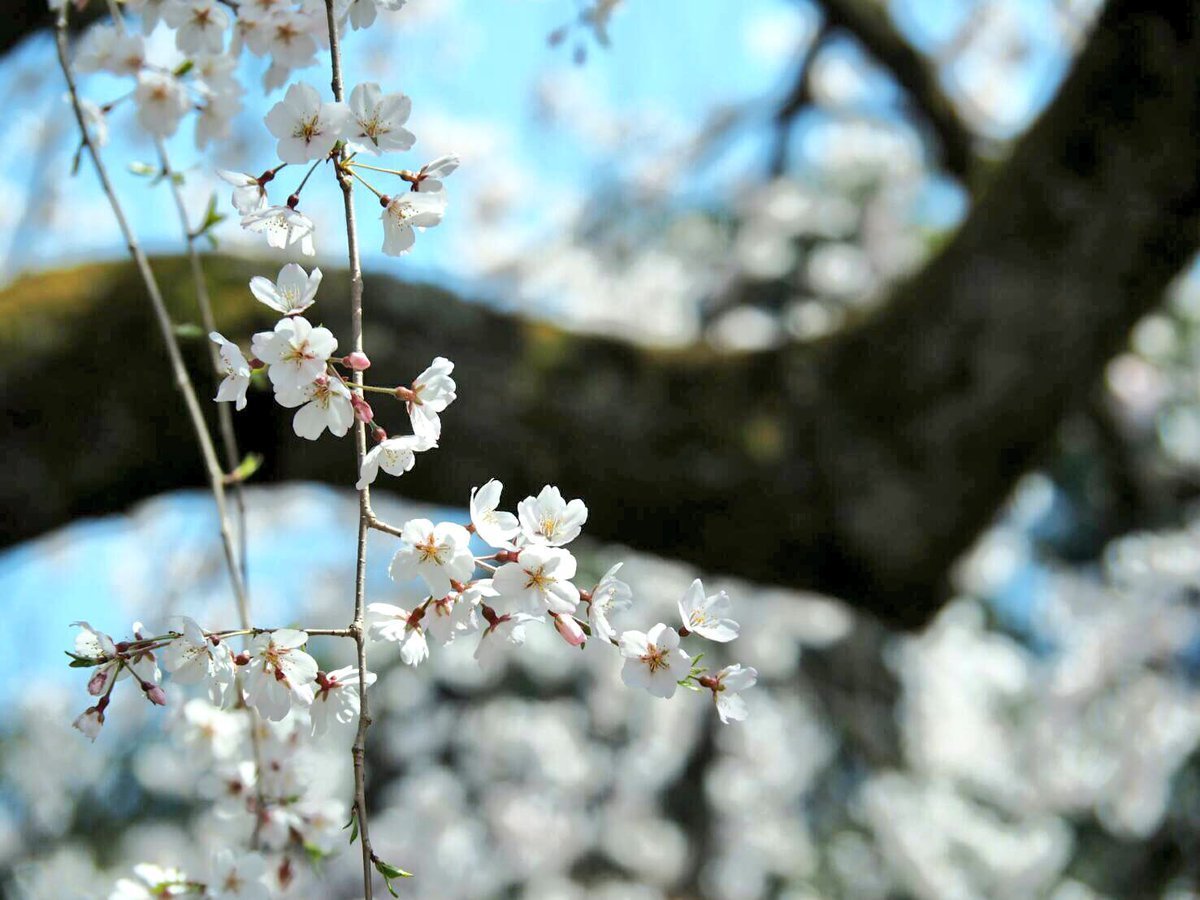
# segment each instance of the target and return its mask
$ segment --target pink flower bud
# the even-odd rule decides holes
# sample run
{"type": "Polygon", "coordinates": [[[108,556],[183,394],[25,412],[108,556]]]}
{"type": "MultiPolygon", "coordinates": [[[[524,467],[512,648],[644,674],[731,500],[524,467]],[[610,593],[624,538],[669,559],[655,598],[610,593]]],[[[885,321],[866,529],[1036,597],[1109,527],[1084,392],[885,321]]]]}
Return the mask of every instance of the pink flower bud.
{"type": "Polygon", "coordinates": [[[152,685],[145,691],[146,698],[152,703],[156,705],[163,706],[167,705],[167,698],[164,690],[160,686],[152,685]]]}
{"type": "Polygon", "coordinates": [[[98,696],[104,691],[112,672],[105,668],[101,668],[96,671],[89,680],[87,686],[88,693],[93,696],[98,696]]]}
{"type": "Polygon", "coordinates": [[[373,410],[369,403],[362,397],[355,393],[351,393],[351,402],[355,412],[356,418],[365,423],[370,423],[373,419],[373,410]]]}
{"type": "Polygon", "coordinates": [[[369,368],[371,364],[367,356],[362,351],[355,351],[342,358],[342,364],[355,371],[363,371],[369,368]]]}
{"type": "Polygon", "coordinates": [[[555,628],[568,644],[572,646],[583,646],[586,640],[586,636],[577,620],[572,616],[554,614],[555,628]]]}

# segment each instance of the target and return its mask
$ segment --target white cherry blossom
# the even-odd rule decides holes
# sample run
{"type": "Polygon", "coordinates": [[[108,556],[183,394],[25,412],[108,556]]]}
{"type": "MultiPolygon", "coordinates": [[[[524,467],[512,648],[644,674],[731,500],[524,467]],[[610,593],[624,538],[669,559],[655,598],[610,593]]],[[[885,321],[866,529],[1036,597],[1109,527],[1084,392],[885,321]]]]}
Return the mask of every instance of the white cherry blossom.
{"type": "Polygon", "coordinates": [[[370,449],[364,456],[360,472],[360,477],[355,486],[357,490],[361,490],[374,482],[380,469],[394,476],[399,476],[412,469],[415,464],[415,454],[437,447],[436,442],[422,435],[405,435],[386,439],[370,449]]]}
{"type": "Polygon", "coordinates": [[[191,106],[185,89],[176,77],[168,73],[141,71],[138,76],[134,97],[137,108],[137,120],[142,127],[152,134],[162,137],[170,137],[177,129],[180,121],[191,106]]]}
{"type": "Polygon", "coordinates": [[[415,142],[415,136],[403,127],[411,113],[411,99],[402,93],[384,94],[377,83],[364,83],[356,86],[351,93],[348,102],[349,115],[344,136],[352,149],[378,154],[409,150],[415,142]]]}
{"type": "Polygon", "coordinates": [[[535,545],[523,548],[517,561],[501,565],[493,577],[493,586],[503,600],[515,604],[518,610],[531,614],[554,613],[573,613],[579,601],[579,590],[569,581],[576,573],[577,564],[573,556],[566,550],[535,545]]]}
{"type": "Polygon", "coordinates": [[[460,158],[456,155],[445,155],[426,164],[419,170],[414,188],[418,192],[431,194],[442,192],[444,188],[444,179],[456,170],[460,164],[460,158]]]}
{"type": "Polygon", "coordinates": [[[284,69],[303,68],[312,63],[317,47],[310,19],[299,12],[280,9],[271,14],[265,53],[272,58],[274,64],[284,69]]]}
{"type": "Polygon", "coordinates": [[[267,870],[266,860],[258,853],[237,853],[227,848],[217,852],[214,856],[204,896],[213,900],[266,900],[271,894],[264,880],[267,870]]]}
{"type": "Polygon", "coordinates": [[[145,64],[144,39],[139,35],[122,33],[111,25],[97,25],[88,30],[81,42],[75,58],[75,68],[82,73],[105,71],[121,76],[136,76],[145,64]]]}
{"type": "Polygon", "coordinates": [[[313,697],[313,687],[318,669],[315,659],[301,649],[308,640],[307,632],[291,629],[280,629],[273,632],[257,635],[249,648],[250,660],[243,682],[246,702],[263,717],[272,721],[281,721],[296,703],[305,707],[311,704],[313,697]]]}
{"type": "Polygon", "coordinates": [[[273,331],[254,334],[251,351],[253,355],[269,365],[268,376],[277,390],[295,390],[309,385],[326,370],[326,363],[337,347],[337,341],[329,330],[322,326],[314,327],[302,315],[282,319],[276,323],[273,331]]]}
{"type": "Polygon", "coordinates": [[[726,642],[734,640],[739,635],[739,626],[737,622],[728,617],[731,605],[728,595],[723,591],[706,597],[701,580],[696,578],[678,603],[679,613],[685,629],[715,642],[726,642]]]}
{"type": "Polygon", "coordinates": [[[588,606],[589,620],[595,635],[605,641],[614,642],[618,636],[611,623],[609,618],[613,613],[622,611],[632,606],[632,592],[628,584],[616,577],[623,564],[618,562],[605,574],[592,592],[592,598],[588,606]]]}
{"type": "Polygon", "coordinates": [[[372,603],[367,605],[367,623],[368,635],[375,640],[384,640],[400,644],[401,659],[406,665],[415,666],[428,657],[429,653],[428,643],[421,622],[424,609],[411,612],[395,605],[384,603],[372,603]]]}
{"type": "Polygon", "coordinates": [[[248,174],[228,170],[218,169],[217,174],[228,183],[234,186],[231,202],[237,212],[243,216],[263,210],[268,204],[266,188],[257,178],[248,174]]]}
{"type": "Polygon", "coordinates": [[[717,711],[722,723],[746,720],[748,713],[747,705],[739,693],[754,686],[757,680],[757,669],[735,664],[723,668],[711,677],[701,677],[700,683],[711,690],[717,711]]]}
{"type": "Polygon", "coordinates": [[[115,643],[109,635],[95,629],[86,621],[71,623],[82,630],[75,636],[74,655],[91,660],[103,660],[92,668],[87,687],[88,693],[93,696],[99,696],[109,691],[113,679],[123,676],[122,663],[117,654],[115,643]]]}
{"type": "Polygon", "coordinates": [[[566,502],[557,487],[546,485],[536,498],[528,497],[518,504],[518,515],[523,536],[529,543],[561,546],[573,541],[579,534],[588,514],[587,508],[580,498],[566,502]]]}
{"type": "Polygon", "coordinates": [[[243,409],[246,404],[246,394],[252,371],[239,347],[214,331],[209,334],[210,339],[219,346],[218,353],[222,363],[224,376],[214,399],[218,402],[234,402],[237,410],[243,409]]]}
{"type": "Polygon", "coordinates": [[[354,411],[349,390],[343,381],[336,377],[321,375],[311,382],[302,385],[276,388],[276,400],[283,406],[289,408],[300,407],[293,419],[293,429],[297,436],[312,440],[317,440],[326,429],[336,437],[343,437],[354,423],[354,411]]]}
{"type": "Polygon", "coordinates": [[[104,712],[97,706],[92,706],[87,709],[72,722],[72,726],[85,735],[90,741],[94,742],[99,734],[105,720],[104,712]]]}
{"type": "Polygon", "coordinates": [[[435,526],[429,519],[419,518],[405,522],[401,529],[403,545],[395,554],[388,572],[394,580],[403,581],[419,575],[425,582],[434,598],[441,598],[452,591],[452,580],[466,584],[475,570],[475,562],[469,547],[470,535],[464,527],[451,523],[441,523],[435,526]]]}
{"type": "Polygon", "coordinates": [[[285,249],[298,245],[301,253],[306,256],[316,255],[313,240],[314,223],[307,216],[287,206],[268,206],[244,215],[241,221],[241,226],[249,231],[266,234],[268,245],[277,249],[285,249]]]}
{"type": "Polygon", "coordinates": [[[414,433],[435,441],[440,438],[441,424],[439,416],[456,398],[456,384],[451,376],[455,365],[452,361],[439,356],[417,377],[406,397],[406,407],[414,433]]]}
{"type": "Polygon", "coordinates": [[[620,636],[619,643],[620,652],[625,659],[621,675],[625,684],[632,687],[643,688],[656,697],[667,699],[674,695],[678,682],[690,673],[690,656],[679,647],[679,634],[666,624],[658,623],[649,632],[627,631],[620,636]]]}
{"type": "Polygon", "coordinates": [[[492,479],[480,488],[471,490],[470,505],[470,518],[476,534],[490,546],[499,549],[513,549],[512,541],[520,531],[519,522],[514,514],[497,510],[503,486],[497,479],[492,479]]]}
{"type": "Polygon", "coordinates": [[[228,14],[215,0],[175,0],[163,8],[162,15],[167,24],[176,30],[175,37],[177,49],[190,56],[222,54],[224,46],[224,35],[230,21],[228,14]]]}
{"type": "MultiPolygon", "coordinates": [[[[360,713],[359,680],[358,666],[349,666],[326,673],[318,672],[314,700],[309,710],[313,735],[325,734],[333,723],[348,725],[356,722],[360,713]]],[[[367,672],[363,683],[368,687],[375,683],[377,677],[375,673],[367,672]]]]}
{"type": "Polygon", "coordinates": [[[254,276],[249,283],[251,292],[257,300],[285,316],[301,313],[314,303],[316,294],[322,279],[322,271],[315,267],[310,274],[295,262],[283,265],[275,282],[263,276],[254,276]]]}
{"type": "Polygon", "coordinates": [[[428,634],[443,645],[450,643],[460,634],[475,631],[478,627],[475,615],[475,606],[485,597],[493,597],[498,594],[491,586],[491,579],[485,579],[473,583],[461,592],[453,592],[442,598],[434,599],[427,603],[422,623],[428,634]]]}
{"type": "Polygon", "coordinates": [[[422,229],[438,225],[443,219],[446,204],[444,192],[429,193],[408,191],[392,197],[381,215],[384,235],[382,250],[386,255],[399,256],[409,252],[415,241],[415,229],[422,229]]]}
{"type": "Polygon", "coordinates": [[[508,646],[523,646],[526,637],[524,624],[536,618],[522,613],[517,613],[495,617],[482,632],[473,657],[485,672],[494,671],[503,659],[508,646]]]}
{"type": "Polygon", "coordinates": [[[277,154],[284,163],[300,163],[325,158],[343,133],[347,122],[346,107],[340,103],[323,103],[316,89],[303,81],[289,86],[283,100],[277,103],[266,115],[265,122],[270,132],[278,139],[277,154]]]}

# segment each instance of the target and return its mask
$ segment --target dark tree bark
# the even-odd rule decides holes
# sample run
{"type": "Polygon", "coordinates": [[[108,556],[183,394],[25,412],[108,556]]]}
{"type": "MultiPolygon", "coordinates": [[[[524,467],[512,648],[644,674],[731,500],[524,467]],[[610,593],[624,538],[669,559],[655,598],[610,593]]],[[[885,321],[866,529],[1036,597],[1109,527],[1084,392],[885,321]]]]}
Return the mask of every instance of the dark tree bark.
{"type": "MultiPolygon", "coordinates": [[[[1019,476],[1036,465],[1066,413],[1083,406],[1106,362],[1193,254],[1200,216],[1200,2],[1111,2],[1060,94],[995,176],[957,235],[929,265],[899,289],[884,310],[861,326],[819,345],[730,358],[698,347],[683,352],[651,352],[608,340],[571,335],[378,276],[367,278],[367,338],[376,383],[408,380],[437,352],[457,359],[461,398],[445,416],[444,451],[423,457],[414,471],[392,485],[415,498],[462,505],[469,487],[494,476],[506,482],[509,503],[549,481],[590,502],[589,534],[692,561],[708,569],[830,592],[898,627],[919,627],[940,608],[948,567],[993,516],[1019,476]]],[[[170,385],[138,376],[111,354],[130,352],[129,334],[146,336],[133,350],[152,374],[157,350],[130,271],[117,266],[30,278],[0,295],[4,371],[0,391],[8,416],[1,538],[10,543],[84,514],[115,510],[153,492],[201,481],[170,385]]],[[[266,478],[318,478],[348,486],[352,455],[343,441],[305,442],[290,435],[290,416],[261,394],[239,418],[246,447],[267,454],[266,478]]],[[[219,318],[231,336],[249,329],[248,263],[215,262],[219,318]]],[[[182,320],[191,304],[181,262],[160,264],[182,320]]],[[[341,278],[331,273],[322,285],[321,316],[339,327],[341,278]]],[[[402,422],[402,410],[379,404],[385,424],[402,422]]]]}

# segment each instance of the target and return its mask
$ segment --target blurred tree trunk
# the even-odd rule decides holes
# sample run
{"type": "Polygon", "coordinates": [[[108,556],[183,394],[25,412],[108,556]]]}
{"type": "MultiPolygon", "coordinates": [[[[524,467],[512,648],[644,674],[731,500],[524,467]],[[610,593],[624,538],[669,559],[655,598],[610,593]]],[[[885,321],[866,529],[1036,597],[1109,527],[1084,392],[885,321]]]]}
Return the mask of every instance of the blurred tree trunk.
{"type": "MultiPolygon", "coordinates": [[[[863,325],[818,345],[725,357],[702,348],[660,353],[601,338],[579,337],[377,276],[368,278],[367,342],[377,384],[410,380],[436,353],[456,359],[460,399],[445,416],[444,452],[423,457],[413,472],[387,484],[415,498],[463,505],[470,487],[494,476],[506,482],[508,504],[548,481],[590,502],[589,533],[726,572],[833,593],[899,627],[918,627],[938,611],[949,565],[990,521],[1020,475],[1036,465],[1065,414],[1084,405],[1106,362],[1193,254],[1200,215],[1200,2],[1111,2],[1060,94],[988,184],[963,227],[930,264],[897,290],[886,308],[863,325]]],[[[152,492],[202,481],[171,385],[146,378],[160,353],[131,271],[112,265],[27,279],[0,295],[1,397],[9,412],[0,500],[8,511],[0,538],[14,542],[84,514],[117,510],[152,492]],[[139,360],[136,382],[124,353],[139,360]]],[[[354,476],[350,444],[327,439],[311,444],[290,435],[290,417],[262,394],[238,418],[246,448],[266,453],[268,478],[315,478],[349,486],[354,476]]],[[[249,264],[215,260],[212,280],[226,334],[243,336],[250,325],[249,264]]],[[[329,272],[322,287],[321,317],[344,329],[344,278],[329,272]]],[[[181,321],[193,317],[181,260],[159,264],[181,321]]],[[[383,422],[403,429],[401,408],[376,404],[383,422]]]]}

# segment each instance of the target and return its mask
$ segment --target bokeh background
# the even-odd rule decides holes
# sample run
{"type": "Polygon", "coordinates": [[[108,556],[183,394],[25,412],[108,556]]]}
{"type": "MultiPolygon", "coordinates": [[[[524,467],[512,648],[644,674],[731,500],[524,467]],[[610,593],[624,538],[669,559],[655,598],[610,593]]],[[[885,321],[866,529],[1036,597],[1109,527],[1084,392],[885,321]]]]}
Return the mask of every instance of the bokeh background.
{"type": "MultiPolygon", "coordinates": [[[[416,898],[1191,898],[1200,888],[1200,522],[1200,286],[1194,274],[1200,200],[1200,3],[1112,0],[411,0],[403,11],[347,38],[348,82],[377,80],[413,97],[414,163],[457,151],[448,217],[400,261],[382,256],[374,201],[363,197],[368,349],[380,377],[406,382],[435,354],[455,358],[460,398],[444,417],[443,449],[379,492],[389,522],[427,511],[461,519],[469,488],[499,476],[512,500],[552,482],[591,507],[580,561],[593,577],[621,558],[636,598],[627,625],[667,619],[692,577],[731,592],[744,630],[730,657],[759,668],[748,722],[723,728],[700,697],[661,702],[621,687],[616,660],[536,633],[500,676],[484,678],[461,640],[413,671],[381,648],[370,754],[373,839],[384,856],[419,874],[404,890],[416,898]]],[[[63,656],[78,618],[112,632],[184,611],[231,621],[211,501],[141,288],[91,172],[70,175],[76,145],[42,7],[29,1],[0,23],[0,399],[0,504],[0,894],[21,897],[97,897],[138,861],[187,865],[222,829],[206,798],[207,757],[187,739],[185,694],[164,713],[125,697],[94,747],[69,728],[85,691],[63,656]]],[[[340,624],[349,610],[356,511],[349,444],[299,441],[265,390],[236,418],[241,445],[265,458],[248,494],[249,575],[256,620],[340,624]]],[[[136,172],[154,150],[118,106],[106,154],[181,325],[198,316],[168,188],[136,172]]],[[[253,60],[240,73],[253,86],[231,141],[199,154],[187,129],[171,142],[192,210],[227,196],[216,167],[259,172],[273,161],[253,60]]],[[[283,263],[228,220],[204,260],[221,330],[233,337],[271,324],[244,284],[283,263]]],[[[348,332],[338,197],[328,184],[303,200],[317,222],[322,318],[339,334],[348,332]]],[[[340,853],[300,876],[299,896],[356,897],[355,853],[340,853]]],[[[333,808],[348,797],[346,749],[335,738],[312,750],[333,808]]],[[[390,540],[373,534],[371,600],[412,599],[383,572],[390,540]]],[[[211,390],[205,345],[186,345],[199,384],[211,390]]],[[[101,103],[125,88],[94,75],[83,92],[101,103]]],[[[345,646],[313,644],[326,668],[348,664],[345,646]]],[[[166,61],[176,51],[161,31],[149,44],[166,61]]]]}

